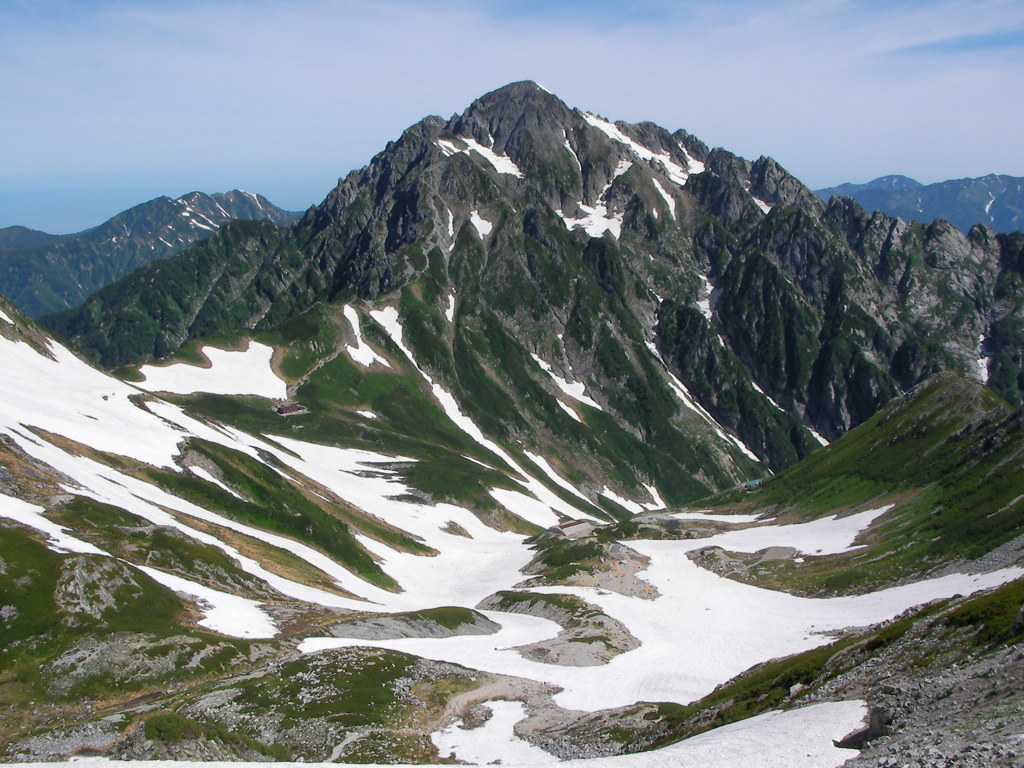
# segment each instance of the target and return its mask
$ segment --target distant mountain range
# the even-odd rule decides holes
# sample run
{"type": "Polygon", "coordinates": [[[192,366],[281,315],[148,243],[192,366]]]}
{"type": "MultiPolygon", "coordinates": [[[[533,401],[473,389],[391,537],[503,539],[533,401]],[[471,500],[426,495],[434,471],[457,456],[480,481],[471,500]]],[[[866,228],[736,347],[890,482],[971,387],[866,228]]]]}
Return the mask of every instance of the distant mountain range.
{"type": "Polygon", "coordinates": [[[55,235],[18,226],[0,229],[0,292],[32,318],[76,306],[96,290],[145,264],[177,253],[192,243],[210,236],[225,222],[236,220],[266,220],[279,225],[290,225],[301,215],[280,209],[261,195],[235,190],[225,193],[208,194],[193,192],[175,199],[162,196],[120,213],[96,227],[71,235],[55,235]]]}
{"type": "Polygon", "coordinates": [[[966,233],[976,224],[983,224],[1003,234],[1024,229],[1024,178],[991,174],[980,178],[951,180],[925,185],[913,179],[898,175],[883,176],[865,184],[845,183],[836,187],[816,190],[816,194],[826,202],[835,194],[853,198],[869,211],[877,210],[908,221],[930,222],[936,219],[944,219],[966,233]]]}

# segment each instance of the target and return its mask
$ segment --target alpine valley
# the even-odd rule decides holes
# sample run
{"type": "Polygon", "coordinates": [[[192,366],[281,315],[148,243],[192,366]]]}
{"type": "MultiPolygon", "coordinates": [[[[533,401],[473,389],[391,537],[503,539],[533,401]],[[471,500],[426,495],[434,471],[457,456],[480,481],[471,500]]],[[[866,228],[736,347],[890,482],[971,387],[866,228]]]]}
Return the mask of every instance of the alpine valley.
{"type": "MultiPolygon", "coordinates": [[[[607,766],[1017,766],[1024,757],[1024,234],[897,220],[840,195],[824,202],[767,156],[751,163],[682,131],[611,121],[570,107],[535,83],[520,81],[483,96],[453,118],[425,117],[298,219],[218,220],[216,231],[101,288],[79,305],[34,319],[0,299],[0,752],[9,763],[81,759],[541,765],[607,766]]],[[[19,248],[59,248],[33,238],[19,248]]]]}

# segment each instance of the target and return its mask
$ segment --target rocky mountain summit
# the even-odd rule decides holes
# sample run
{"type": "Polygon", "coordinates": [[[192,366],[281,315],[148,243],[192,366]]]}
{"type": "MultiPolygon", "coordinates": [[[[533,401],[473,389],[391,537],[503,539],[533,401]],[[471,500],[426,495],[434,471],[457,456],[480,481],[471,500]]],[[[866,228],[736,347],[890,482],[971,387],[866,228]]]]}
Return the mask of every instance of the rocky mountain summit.
{"type": "Polygon", "coordinates": [[[234,190],[226,193],[193,192],[177,198],[160,197],[120,213],[98,226],[76,234],[53,235],[21,227],[10,227],[0,230],[0,291],[31,318],[78,305],[96,290],[145,264],[180,252],[192,243],[210,236],[225,222],[237,220],[266,220],[282,226],[290,225],[300,215],[277,208],[261,195],[234,190]]]}

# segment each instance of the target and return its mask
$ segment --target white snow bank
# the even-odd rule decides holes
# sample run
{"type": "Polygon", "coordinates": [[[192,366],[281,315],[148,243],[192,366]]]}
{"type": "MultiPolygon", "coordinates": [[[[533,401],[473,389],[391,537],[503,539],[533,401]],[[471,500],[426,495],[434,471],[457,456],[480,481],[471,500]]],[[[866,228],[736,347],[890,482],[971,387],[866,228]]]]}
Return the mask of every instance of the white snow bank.
{"type": "MultiPolygon", "coordinates": [[[[792,547],[805,554],[818,555],[840,554],[860,547],[852,544],[858,535],[894,505],[890,504],[844,517],[838,516],[818,519],[805,523],[782,525],[765,525],[726,532],[698,540],[701,547],[717,546],[729,551],[750,553],[776,546],[792,547]]],[[[752,517],[748,515],[730,515],[717,518],[725,522],[734,517],[752,517]]],[[[706,515],[701,519],[712,519],[711,515],[706,515]]]]}
{"type": "MultiPolygon", "coordinates": [[[[144,566],[131,564],[164,586],[197,599],[205,616],[198,624],[233,637],[250,637],[254,638],[273,637],[277,632],[276,626],[261,608],[258,602],[214,590],[168,573],[144,566]]],[[[18,522],[44,533],[51,541],[50,547],[53,551],[111,556],[107,552],[68,534],[66,530],[42,516],[43,509],[18,499],[0,494],[0,517],[18,522]]]]}
{"type": "Polygon", "coordinates": [[[446,157],[450,157],[454,154],[476,152],[492,166],[498,173],[511,175],[521,179],[524,175],[515,163],[508,156],[495,153],[492,149],[481,144],[471,138],[463,137],[458,137],[459,140],[466,144],[466,148],[459,148],[452,141],[444,139],[438,139],[436,143],[446,157]]]}
{"type": "Polygon", "coordinates": [[[346,348],[352,360],[362,366],[367,367],[374,363],[378,363],[386,367],[391,367],[387,360],[378,354],[363,340],[358,313],[352,305],[346,305],[343,309],[344,315],[350,324],[355,337],[355,346],[349,345],[346,348]]]}
{"type": "Polygon", "coordinates": [[[452,422],[475,441],[498,457],[522,477],[514,479],[522,485],[542,504],[539,508],[519,492],[493,488],[491,495],[511,511],[522,516],[529,514],[525,519],[545,527],[558,523],[558,517],[553,510],[574,517],[581,513],[578,509],[564,501],[526,471],[500,446],[486,437],[475,423],[463,413],[454,396],[434,381],[418,364],[411,351],[404,345],[403,330],[396,307],[388,307],[371,313],[430,386],[434,395],[442,409],[452,422]]]}
{"type": "Polygon", "coordinates": [[[757,197],[752,195],[752,199],[761,211],[766,214],[769,213],[772,208],[772,206],[765,201],[757,197]]]}
{"type": "Polygon", "coordinates": [[[562,219],[569,231],[578,228],[583,229],[590,237],[599,238],[603,236],[605,232],[611,233],[617,240],[620,236],[623,219],[622,213],[614,214],[609,212],[606,201],[603,200],[604,191],[601,198],[594,206],[590,206],[582,201],[576,203],[583,214],[578,217],[569,217],[559,209],[555,211],[562,219]]]}
{"type": "Polygon", "coordinates": [[[2,310],[0,310],[0,319],[8,323],[9,324],[14,325],[13,320],[2,310]]]}
{"type": "Polygon", "coordinates": [[[528,451],[524,451],[524,454],[535,464],[542,469],[546,476],[550,479],[558,486],[589,503],[589,499],[567,480],[559,475],[555,469],[550,464],[544,456],[528,451]]]}
{"type": "Polygon", "coordinates": [[[653,499],[654,502],[642,504],[648,510],[653,510],[662,509],[667,506],[660,495],[656,487],[645,483],[644,486],[653,499]]]}
{"type": "Polygon", "coordinates": [[[544,750],[531,744],[515,735],[513,729],[515,724],[526,717],[525,706],[519,701],[490,700],[481,705],[490,710],[492,715],[483,725],[470,729],[464,729],[459,719],[442,730],[430,735],[441,757],[445,758],[452,754],[465,763],[480,765],[491,763],[499,757],[503,766],[508,764],[540,766],[553,764],[558,759],[544,750]]]}
{"type": "Polygon", "coordinates": [[[533,359],[550,377],[561,391],[569,397],[599,410],[603,410],[600,405],[586,394],[585,384],[582,382],[569,382],[556,374],[551,365],[535,354],[531,353],[533,359]]]}
{"type": "Polygon", "coordinates": [[[702,289],[706,296],[705,298],[698,300],[698,306],[701,312],[709,322],[713,319],[713,314],[712,301],[714,289],[707,275],[699,275],[702,285],[702,289]]]}
{"type": "Polygon", "coordinates": [[[44,508],[0,493],[0,517],[19,523],[45,534],[49,541],[48,545],[51,550],[59,552],[108,555],[105,551],[70,535],[66,529],[49,520],[43,516],[44,508]]]}
{"type": "Polygon", "coordinates": [[[689,169],[678,164],[666,153],[657,153],[642,145],[627,136],[614,124],[590,113],[583,113],[584,120],[591,125],[604,133],[613,140],[628,147],[635,155],[649,163],[658,162],[670,180],[679,185],[684,185],[690,174],[689,169]]]}
{"type": "Polygon", "coordinates": [[[482,217],[476,209],[470,212],[470,221],[482,239],[485,239],[493,229],[493,223],[482,217]]]}
{"type": "Polygon", "coordinates": [[[665,363],[655,345],[649,341],[644,343],[655,357],[661,362],[670,388],[685,407],[702,417],[712,428],[719,437],[735,445],[744,455],[753,460],[760,463],[760,459],[750,450],[748,446],[736,437],[727,433],[724,429],[711,415],[705,408],[692,397],[685,386],[672,372],[665,363]]]}
{"type": "Polygon", "coordinates": [[[138,370],[146,379],[136,385],[140,388],[152,392],[166,392],[178,394],[192,394],[199,392],[228,395],[254,395],[275,399],[286,399],[288,385],[273,372],[271,361],[274,351],[272,347],[256,342],[250,342],[247,349],[243,351],[222,350],[208,346],[202,347],[202,353],[212,362],[208,368],[182,363],[161,366],[145,365],[138,370]]]}
{"type": "Polygon", "coordinates": [[[711,521],[730,524],[744,524],[756,522],[760,519],[760,514],[712,514],[705,512],[687,512],[672,513],[671,517],[681,520],[692,520],[711,521]]]}
{"type": "Polygon", "coordinates": [[[175,575],[150,567],[136,565],[136,567],[164,586],[176,592],[183,593],[195,599],[204,614],[204,618],[199,621],[200,625],[229,636],[243,638],[271,638],[277,634],[277,628],[273,621],[264,611],[259,602],[215,590],[175,575]]]}
{"type": "Polygon", "coordinates": [[[240,495],[203,467],[196,465],[191,465],[187,468],[196,476],[219,487],[237,498],[242,499],[240,495]]]}
{"type": "Polygon", "coordinates": [[[636,514],[646,511],[647,507],[639,503],[621,496],[617,494],[606,486],[603,486],[599,494],[614,502],[631,513],[636,514]]]}
{"type": "Polygon", "coordinates": [[[628,546],[650,559],[649,567],[638,576],[652,586],[653,599],[623,595],[589,587],[531,587],[534,592],[578,595],[626,625],[641,645],[599,667],[568,668],[523,659],[512,647],[551,637],[549,625],[522,621],[528,617],[506,614],[491,615],[504,629],[496,635],[442,639],[407,639],[376,642],[317,638],[303,642],[302,651],[359,644],[390,648],[487,671],[548,682],[564,689],[554,698],[561,707],[590,711],[645,701],[691,702],[706,695],[719,685],[758,663],[811,649],[831,642],[831,632],[889,620],[908,608],[935,599],[991,588],[1024,575],[1023,568],[1011,568],[984,575],[954,575],[858,596],[827,598],[804,598],[733,581],[697,566],[686,554],[716,541],[735,546],[789,545],[813,552],[840,551],[851,547],[861,525],[866,525],[871,515],[867,513],[842,520],[828,519],[817,525],[766,526],[695,540],[630,541],[628,546]],[[744,542],[740,536],[756,536],[761,539],[744,542]]]}
{"type": "Polygon", "coordinates": [[[670,214],[674,220],[676,217],[676,200],[668,194],[668,193],[657,179],[652,177],[652,181],[657,191],[665,201],[669,208],[670,214]]]}

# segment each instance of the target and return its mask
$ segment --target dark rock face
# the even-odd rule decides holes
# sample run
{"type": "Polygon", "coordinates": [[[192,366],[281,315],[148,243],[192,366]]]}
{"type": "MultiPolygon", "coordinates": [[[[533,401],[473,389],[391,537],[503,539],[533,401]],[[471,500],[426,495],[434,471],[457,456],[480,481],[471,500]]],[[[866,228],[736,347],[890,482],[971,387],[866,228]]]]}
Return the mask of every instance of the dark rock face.
{"type": "MultiPolygon", "coordinates": [[[[407,289],[416,288],[433,312],[423,346],[424,363],[470,400],[468,366],[514,382],[531,354],[552,362],[558,375],[582,382],[629,435],[676,457],[703,489],[720,487],[753,470],[734,446],[709,448],[708,437],[724,427],[772,470],[794,463],[817,445],[806,427],[831,440],[869,417],[887,400],[942,369],[987,379],[1000,395],[1016,405],[1024,392],[1023,239],[978,227],[966,235],[942,221],[926,227],[865,210],[851,198],[835,197],[826,205],[769,157],[752,162],[651,124],[613,124],[571,108],[533,83],[515,83],[483,96],[449,121],[431,116],[411,127],[362,169],[351,173],[291,230],[238,221],[172,259],[152,265],[97,293],[79,309],[51,316],[44,321],[110,366],[166,354],[190,337],[235,329],[272,327],[323,301],[399,299],[407,312],[407,289]],[[454,330],[446,331],[440,315],[453,291],[459,307],[454,330]],[[712,457],[683,461],[695,449],[712,457]],[[696,401],[688,411],[680,397],[696,401]]],[[[549,423],[513,412],[500,419],[480,405],[481,418],[505,437],[549,423]]]]}

